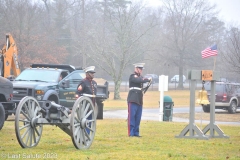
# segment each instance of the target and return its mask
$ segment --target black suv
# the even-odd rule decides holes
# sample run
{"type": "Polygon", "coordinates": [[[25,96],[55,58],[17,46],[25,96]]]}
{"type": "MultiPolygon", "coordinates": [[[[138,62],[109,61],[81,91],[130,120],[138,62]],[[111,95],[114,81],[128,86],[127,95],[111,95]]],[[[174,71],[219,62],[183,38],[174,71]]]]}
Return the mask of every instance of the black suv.
{"type": "Polygon", "coordinates": [[[11,110],[13,110],[14,106],[12,100],[13,85],[9,80],[5,78],[0,76],[0,131],[2,127],[3,127],[5,119],[7,118],[7,114],[9,113],[5,112],[5,109],[8,108],[11,110]]]}
{"type": "MultiPolygon", "coordinates": [[[[236,113],[237,107],[239,107],[240,105],[240,85],[239,83],[221,82],[216,82],[215,97],[215,108],[217,109],[221,109],[228,110],[228,112],[233,114],[236,113]]],[[[211,83],[209,82],[204,85],[206,90],[208,94],[208,99],[210,102],[211,90],[211,83]]],[[[208,105],[202,105],[203,111],[206,112],[210,112],[210,104],[208,105]]]]}

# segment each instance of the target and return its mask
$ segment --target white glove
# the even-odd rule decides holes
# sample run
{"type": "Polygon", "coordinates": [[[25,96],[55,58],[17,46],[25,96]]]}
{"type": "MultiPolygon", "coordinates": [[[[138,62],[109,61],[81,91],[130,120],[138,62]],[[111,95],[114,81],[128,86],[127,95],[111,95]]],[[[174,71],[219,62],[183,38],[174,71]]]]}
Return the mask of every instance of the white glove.
{"type": "Polygon", "coordinates": [[[150,77],[147,79],[151,82],[152,81],[152,77],[150,77]]]}

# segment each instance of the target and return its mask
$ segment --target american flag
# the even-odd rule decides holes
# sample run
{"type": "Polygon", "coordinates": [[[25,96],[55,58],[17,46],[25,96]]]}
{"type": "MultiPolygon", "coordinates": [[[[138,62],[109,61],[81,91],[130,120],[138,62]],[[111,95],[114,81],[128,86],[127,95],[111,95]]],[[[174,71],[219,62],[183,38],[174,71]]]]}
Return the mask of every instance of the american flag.
{"type": "Polygon", "coordinates": [[[216,43],[215,45],[212,46],[207,48],[201,52],[202,54],[202,58],[207,58],[211,56],[214,56],[218,54],[217,47],[216,43]]]}

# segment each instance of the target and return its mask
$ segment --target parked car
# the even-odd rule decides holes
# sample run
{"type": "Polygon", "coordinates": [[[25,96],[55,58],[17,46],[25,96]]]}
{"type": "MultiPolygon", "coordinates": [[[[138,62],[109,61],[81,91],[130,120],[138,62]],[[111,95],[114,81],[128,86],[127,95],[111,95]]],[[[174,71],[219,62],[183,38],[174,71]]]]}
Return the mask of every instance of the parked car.
{"type": "Polygon", "coordinates": [[[13,85],[11,81],[10,81],[6,78],[0,76],[0,131],[4,124],[4,122],[8,117],[8,115],[13,113],[14,112],[10,112],[15,108],[13,101],[12,102],[13,94],[13,85]]]}
{"type": "Polygon", "coordinates": [[[152,83],[159,83],[159,76],[155,74],[147,74],[143,77],[146,78],[150,78],[151,76],[152,80],[152,83]]]}
{"type": "MultiPolygon", "coordinates": [[[[178,83],[179,81],[179,75],[175,75],[170,79],[170,83],[175,83],[173,82],[178,83]]],[[[183,74],[183,83],[185,83],[186,79],[186,78],[183,74]]]]}
{"type": "MultiPolygon", "coordinates": [[[[240,85],[239,83],[223,82],[216,82],[215,95],[215,109],[221,109],[228,110],[228,112],[233,114],[236,113],[237,107],[239,107],[240,105],[240,85]]],[[[211,83],[209,82],[204,85],[204,87],[208,94],[208,99],[210,103],[211,91],[211,83]]],[[[203,111],[206,112],[210,112],[210,104],[206,105],[202,105],[203,111]]]]}

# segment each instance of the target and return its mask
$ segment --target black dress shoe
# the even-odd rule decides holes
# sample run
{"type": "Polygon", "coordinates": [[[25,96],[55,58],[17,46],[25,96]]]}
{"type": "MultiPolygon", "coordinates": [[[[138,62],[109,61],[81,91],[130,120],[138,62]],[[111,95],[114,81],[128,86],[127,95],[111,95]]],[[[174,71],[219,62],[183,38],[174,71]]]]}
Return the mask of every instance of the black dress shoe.
{"type": "Polygon", "coordinates": [[[139,138],[143,136],[136,135],[135,137],[139,137],[139,138]]]}

